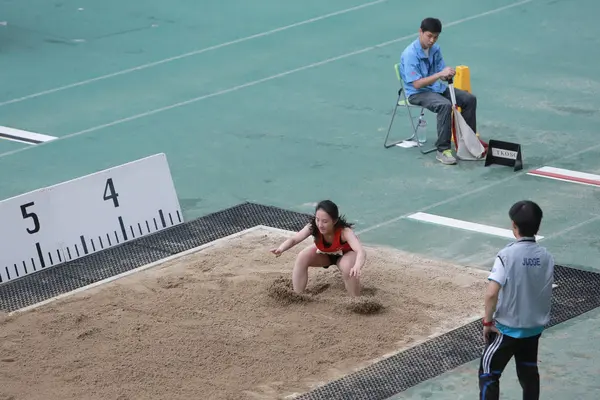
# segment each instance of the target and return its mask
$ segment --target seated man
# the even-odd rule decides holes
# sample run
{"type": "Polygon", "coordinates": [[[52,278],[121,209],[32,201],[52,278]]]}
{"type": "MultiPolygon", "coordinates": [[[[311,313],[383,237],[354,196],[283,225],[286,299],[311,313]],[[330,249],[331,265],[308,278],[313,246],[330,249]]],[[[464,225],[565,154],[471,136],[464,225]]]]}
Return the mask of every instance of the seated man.
{"type": "MultiPolygon", "coordinates": [[[[400,64],[400,74],[405,85],[406,95],[412,104],[421,106],[437,114],[437,130],[438,138],[436,142],[437,152],[436,158],[444,164],[456,164],[456,159],[452,156],[451,145],[451,123],[452,105],[447,85],[440,81],[447,81],[455,75],[455,69],[446,66],[439,46],[436,42],[442,30],[442,25],[440,19],[426,18],[421,23],[418,39],[413,42],[402,52],[400,64]]],[[[466,91],[455,89],[457,105],[461,107],[463,117],[472,130],[476,133],[476,97],[466,91]]]]}

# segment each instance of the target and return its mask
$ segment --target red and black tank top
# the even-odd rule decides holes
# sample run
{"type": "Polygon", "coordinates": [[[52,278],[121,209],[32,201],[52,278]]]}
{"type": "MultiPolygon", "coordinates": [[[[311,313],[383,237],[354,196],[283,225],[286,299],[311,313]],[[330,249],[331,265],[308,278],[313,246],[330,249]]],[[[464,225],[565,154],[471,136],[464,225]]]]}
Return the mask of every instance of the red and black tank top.
{"type": "Polygon", "coordinates": [[[346,242],[342,242],[341,235],[344,228],[336,228],[334,234],[333,243],[327,243],[324,238],[320,231],[315,239],[315,244],[319,253],[328,254],[339,254],[341,255],[347,252],[352,250],[351,246],[346,242]]]}

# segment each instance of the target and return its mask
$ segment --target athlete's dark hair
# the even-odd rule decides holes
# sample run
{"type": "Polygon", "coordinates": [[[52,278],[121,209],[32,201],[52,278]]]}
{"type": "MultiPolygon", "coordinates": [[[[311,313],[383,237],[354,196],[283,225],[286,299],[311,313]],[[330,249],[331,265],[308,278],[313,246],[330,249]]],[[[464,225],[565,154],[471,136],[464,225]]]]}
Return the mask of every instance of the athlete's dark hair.
{"type": "Polygon", "coordinates": [[[423,32],[430,32],[436,34],[440,34],[442,31],[442,24],[440,20],[436,18],[426,18],[422,20],[420,28],[423,32]]]}
{"type": "Polygon", "coordinates": [[[540,207],[535,202],[527,200],[523,200],[515,203],[509,210],[509,216],[516,225],[521,236],[532,237],[537,234],[543,217],[543,213],[540,207]]]}
{"type": "MultiPolygon", "coordinates": [[[[351,228],[354,224],[350,223],[346,221],[344,216],[340,216],[339,213],[338,206],[333,202],[329,200],[324,200],[319,202],[315,208],[315,213],[319,210],[323,210],[331,217],[333,221],[336,221],[334,227],[337,228],[342,227],[346,227],[351,228]]],[[[312,236],[316,238],[319,232],[318,227],[317,229],[315,214],[310,218],[311,232],[312,236]]]]}

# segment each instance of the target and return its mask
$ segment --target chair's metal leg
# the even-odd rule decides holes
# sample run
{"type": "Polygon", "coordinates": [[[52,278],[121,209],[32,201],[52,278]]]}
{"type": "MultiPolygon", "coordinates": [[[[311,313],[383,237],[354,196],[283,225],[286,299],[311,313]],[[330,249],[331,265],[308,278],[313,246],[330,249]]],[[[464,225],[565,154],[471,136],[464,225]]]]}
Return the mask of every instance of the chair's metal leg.
{"type": "MultiPolygon", "coordinates": [[[[404,95],[405,107],[407,110],[409,117],[410,122],[411,120],[412,130],[412,136],[409,138],[405,139],[406,141],[410,141],[414,140],[418,142],[416,134],[417,134],[417,127],[415,126],[413,117],[410,109],[411,107],[407,105],[407,103],[408,99],[404,95]]],[[[423,110],[421,110],[421,114],[423,114],[423,110]]]]}
{"type": "Polygon", "coordinates": [[[417,142],[420,150],[422,154],[428,154],[432,152],[437,151],[437,149],[436,147],[432,147],[426,150],[423,150],[424,147],[422,146],[417,142]]]}
{"type": "Polygon", "coordinates": [[[397,111],[399,100],[400,102],[400,95],[401,91],[399,91],[399,94],[397,99],[395,105],[390,123],[388,129],[386,137],[384,142],[384,146],[385,148],[389,148],[394,146],[397,144],[402,142],[402,140],[397,141],[393,143],[388,144],[388,140],[393,122],[397,111]]]}
{"type": "MultiPolygon", "coordinates": [[[[415,141],[421,152],[421,153],[426,154],[436,151],[435,147],[425,150],[423,148],[422,144],[418,140],[417,135],[417,126],[415,126],[414,120],[408,104],[408,99],[406,98],[405,91],[403,94],[403,89],[400,89],[398,93],[398,97],[396,101],[391,120],[388,129],[384,143],[384,148],[389,148],[394,146],[405,141],[415,141]],[[412,135],[408,138],[391,143],[388,143],[388,140],[393,122],[397,111],[398,104],[404,94],[404,107],[407,109],[412,128],[412,135]]],[[[424,108],[421,108],[421,116],[424,112],[424,108]]]]}
{"type": "Polygon", "coordinates": [[[424,150],[424,146],[417,142],[418,144],[418,146],[422,154],[428,154],[432,152],[437,151],[437,148],[435,147],[431,147],[428,149],[424,150]]]}
{"type": "MultiPolygon", "coordinates": [[[[411,137],[414,137],[420,152],[424,154],[428,154],[437,150],[438,149],[434,146],[427,149],[419,142],[419,138],[417,138],[417,128],[410,112],[410,106],[408,112],[410,116],[410,121],[412,125],[413,129],[413,136],[411,137]]],[[[425,108],[421,107],[421,116],[425,115],[425,108]]]]}

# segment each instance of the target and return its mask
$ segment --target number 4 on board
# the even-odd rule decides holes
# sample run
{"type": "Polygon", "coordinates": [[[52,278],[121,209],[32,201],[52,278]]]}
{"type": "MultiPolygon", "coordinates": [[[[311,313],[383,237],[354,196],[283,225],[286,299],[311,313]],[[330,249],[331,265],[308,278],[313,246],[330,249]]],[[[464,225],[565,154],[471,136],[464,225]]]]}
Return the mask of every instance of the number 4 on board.
{"type": "Polygon", "coordinates": [[[106,201],[112,199],[115,207],[119,207],[118,197],[118,193],[116,193],[112,179],[113,178],[109,178],[107,181],[105,186],[103,199],[106,201]]]}

